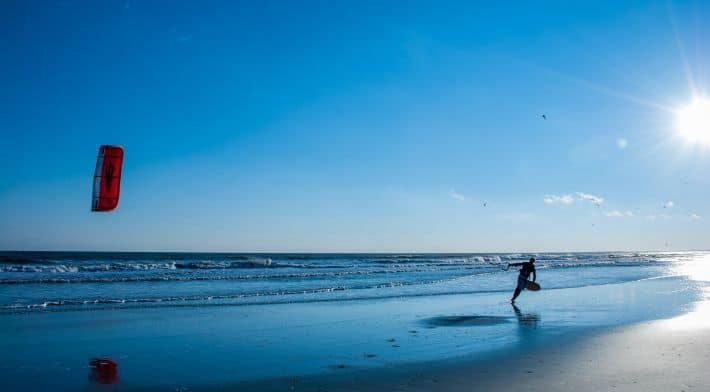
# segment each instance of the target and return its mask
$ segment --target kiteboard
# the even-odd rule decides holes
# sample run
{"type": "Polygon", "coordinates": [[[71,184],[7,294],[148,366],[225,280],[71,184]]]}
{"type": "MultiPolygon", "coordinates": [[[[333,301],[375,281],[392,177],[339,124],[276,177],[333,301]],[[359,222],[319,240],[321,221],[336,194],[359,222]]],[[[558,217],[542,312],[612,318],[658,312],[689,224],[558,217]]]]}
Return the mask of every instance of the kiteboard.
{"type": "Polygon", "coordinates": [[[542,288],[541,287],[538,283],[528,280],[526,284],[526,290],[534,291],[538,291],[542,288]]]}

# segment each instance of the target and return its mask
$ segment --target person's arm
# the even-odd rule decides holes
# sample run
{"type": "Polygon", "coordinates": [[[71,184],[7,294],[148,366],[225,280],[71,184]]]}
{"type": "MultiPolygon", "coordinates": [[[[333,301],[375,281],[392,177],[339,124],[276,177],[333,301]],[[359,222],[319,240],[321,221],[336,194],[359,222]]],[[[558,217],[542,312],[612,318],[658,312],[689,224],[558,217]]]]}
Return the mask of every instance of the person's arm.
{"type": "Polygon", "coordinates": [[[536,271],[533,266],[532,275],[533,273],[533,277],[532,281],[535,282],[536,280],[536,271]]]}
{"type": "Polygon", "coordinates": [[[508,263],[508,266],[521,266],[525,263],[508,263]]]}

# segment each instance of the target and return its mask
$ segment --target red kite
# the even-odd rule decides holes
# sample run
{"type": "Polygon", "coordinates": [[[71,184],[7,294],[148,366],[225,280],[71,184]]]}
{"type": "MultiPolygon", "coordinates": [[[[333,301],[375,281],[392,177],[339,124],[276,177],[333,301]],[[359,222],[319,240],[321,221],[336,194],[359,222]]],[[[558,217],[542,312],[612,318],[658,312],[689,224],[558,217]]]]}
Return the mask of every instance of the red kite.
{"type": "Polygon", "coordinates": [[[99,149],[94,177],[92,205],[92,211],[105,212],[112,211],[117,207],[119,200],[121,175],[124,152],[122,147],[118,146],[102,145],[99,149]]]}

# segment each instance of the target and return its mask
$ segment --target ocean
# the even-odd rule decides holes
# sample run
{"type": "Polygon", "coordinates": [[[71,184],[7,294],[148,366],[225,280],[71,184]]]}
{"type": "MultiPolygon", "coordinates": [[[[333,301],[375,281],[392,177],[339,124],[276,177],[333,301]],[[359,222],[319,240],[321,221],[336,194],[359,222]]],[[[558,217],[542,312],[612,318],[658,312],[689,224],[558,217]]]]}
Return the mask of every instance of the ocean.
{"type": "Polygon", "coordinates": [[[526,261],[531,257],[537,258],[538,281],[544,289],[581,287],[631,281],[672,275],[688,261],[702,258],[708,252],[625,252],[569,253],[431,254],[297,254],[193,253],[59,252],[0,252],[0,313],[93,310],[185,306],[226,306],[262,304],[317,302],[455,294],[471,294],[512,291],[516,282],[516,268],[505,269],[507,263],[526,261]]]}
{"type": "Polygon", "coordinates": [[[641,252],[501,254],[274,254],[1,252],[0,261],[0,375],[6,390],[107,390],[90,365],[95,358],[110,358],[118,368],[109,390],[291,390],[303,380],[311,380],[311,390],[319,390],[322,377],[343,381],[359,372],[398,369],[427,369],[477,361],[488,363],[516,357],[534,347],[546,349],[583,336],[650,320],[666,319],[689,327],[708,319],[702,308],[710,297],[710,252],[641,252]],[[512,307],[509,300],[518,278],[515,268],[505,269],[506,263],[537,257],[537,279],[543,290],[523,293],[512,307]]]}

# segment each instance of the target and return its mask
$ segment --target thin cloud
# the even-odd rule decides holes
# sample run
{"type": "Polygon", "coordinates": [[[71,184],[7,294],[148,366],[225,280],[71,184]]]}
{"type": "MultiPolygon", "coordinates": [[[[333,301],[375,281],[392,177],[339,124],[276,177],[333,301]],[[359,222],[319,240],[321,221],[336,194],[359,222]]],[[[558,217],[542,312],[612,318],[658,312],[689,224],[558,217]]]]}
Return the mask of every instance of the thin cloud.
{"type": "Polygon", "coordinates": [[[625,211],[613,210],[606,213],[606,216],[611,217],[629,217],[633,216],[633,213],[630,211],[625,211]]]}
{"type": "Polygon", "coordinates": [[[674,206],[674,202],[669,200],[670,201],[668,201],[663,204],[663,208],[673,208],[674,206]]]}
{"type": "Polygon", "coordinates": [[[576,193],[580,200],[588,201],[598,206],[602,204],[604,202],[604,198],[595,195],[579,192],[576,193]]]}
{"type": "Polygon", "coordinates": [[[460,202],[462,202],[466,200],[466,198],[463,194],[459,193],[454,190],[452,190],[449,195],[450,195],[450,197],[460,202]]]}
{"type": "Polygon", "coordinates": [[[548,204],[549,205],[559,204],[568,205],[573,203],[574,199],[572,195],[567,194],[565,195],[560,195],[562,196],[554,195],[545,195],[544,200],[543,198],[544,203],[548,204]]]}
{"type": "Polygon", "coordinates": [[[670,215],[666,214],[648,214],[650,215],[646,215],[644,218],[649,221],[654,221],[658,219],[670,219],[671,217],[670,215]]]}
{"type": "Polygon", "coordinates": [[[690,217],[691,219],[692,220],[697,221],[702,219],[703,218],[699,215],[694,213],[693,214],[692,213],[690,217]]]}

